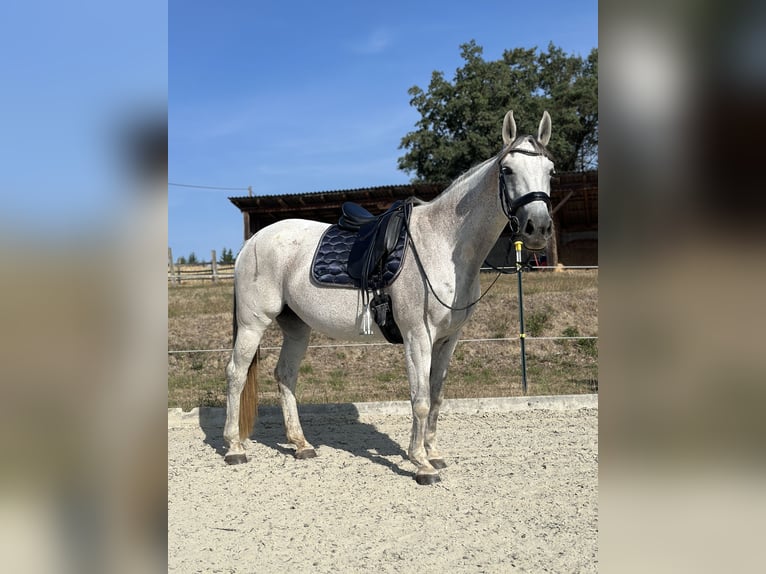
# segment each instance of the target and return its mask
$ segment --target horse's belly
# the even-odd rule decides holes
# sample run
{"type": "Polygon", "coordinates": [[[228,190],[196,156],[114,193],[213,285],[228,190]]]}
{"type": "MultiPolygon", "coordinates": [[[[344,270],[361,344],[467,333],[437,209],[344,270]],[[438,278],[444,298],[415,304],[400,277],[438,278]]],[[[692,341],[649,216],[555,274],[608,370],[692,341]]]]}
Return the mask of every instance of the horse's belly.
{"type": "Polygon", "coordinates": [[[284,261],[281,267],[283,300],[286,305],[314,330],[336,339],[356,341],[385,341],[377,326],[373,326],[374,335],[361,335],[359,329],[363,308],[360,291],[353,288],[329,287],[316,284],[311,278],[311,266],[318,242],[328,225],[317,222],[298,220],[291,220],[288,224],[279,229],[269,238],[277,248],[285,251],[282,255],[284,261]]]}
{"type": "Polygon", "coordinates": [[[326,287],[319,287],[312,284],[305,274],[306,282],[294,281],[286,296],[288,306],[306,323],[313,329],[335,339],[353,341],[371,341],[384,340],[376,325],[373,324],[374,336],[360,334],[361,319],[364,309],[360,292],[355,289],[326,287]]]}

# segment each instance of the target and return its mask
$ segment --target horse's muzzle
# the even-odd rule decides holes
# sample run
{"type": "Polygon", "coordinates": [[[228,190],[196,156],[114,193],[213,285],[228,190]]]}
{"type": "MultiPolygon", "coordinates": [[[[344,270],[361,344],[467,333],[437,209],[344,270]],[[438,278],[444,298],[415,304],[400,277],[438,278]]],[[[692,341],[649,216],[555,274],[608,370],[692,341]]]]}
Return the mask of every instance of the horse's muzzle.
{"type": "Polygon", "coordinates": [[[528,217],[525,221],[520,223],[519,227],[518,234],[524,245],[527,249],[534,250],[539,250],[545,248],[553,233],[553,223],[551,217],[547,213],[528,217]]]}

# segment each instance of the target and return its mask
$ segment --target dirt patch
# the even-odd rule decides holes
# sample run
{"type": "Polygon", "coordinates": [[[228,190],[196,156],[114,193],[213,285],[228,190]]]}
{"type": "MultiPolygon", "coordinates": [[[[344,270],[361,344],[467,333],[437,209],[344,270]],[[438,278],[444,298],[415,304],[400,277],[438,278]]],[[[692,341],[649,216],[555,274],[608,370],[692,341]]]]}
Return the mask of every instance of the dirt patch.
{"type": "Polygon", "coordinates": [[[219,425],[169,423],[168,435],[168,566],[169,572],[383,572],[597,572],[598,493],[597,409],[545,410],[475,414],[446,413],[440,418],[439,431],[449,467],[442,471],[442,483],[422,488],[413,481],[414,467],[406,458],[411,417],[390,415],[315,415],[303,417],[304,434],[317,447],[318,459],[295,461],[279,417],[263,417],[257,424],[254,441],[248,447],[249,464],[229,468],[223,461],[223,442],[219,425]]]}

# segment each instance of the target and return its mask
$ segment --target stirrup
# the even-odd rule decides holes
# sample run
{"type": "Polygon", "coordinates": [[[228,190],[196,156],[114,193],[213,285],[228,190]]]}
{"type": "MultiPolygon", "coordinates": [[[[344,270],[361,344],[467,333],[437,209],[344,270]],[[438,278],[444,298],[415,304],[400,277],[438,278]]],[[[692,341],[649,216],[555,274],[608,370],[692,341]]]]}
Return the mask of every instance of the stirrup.
{"type": "Polygon", "coordinates": [[[364,335],[373,335],[374,333],[372,329],[372,321],[373,323],[372,313],[369,301],[364,305],[364,309],[362,314],[360,327],[359,334],[364,335]]]}

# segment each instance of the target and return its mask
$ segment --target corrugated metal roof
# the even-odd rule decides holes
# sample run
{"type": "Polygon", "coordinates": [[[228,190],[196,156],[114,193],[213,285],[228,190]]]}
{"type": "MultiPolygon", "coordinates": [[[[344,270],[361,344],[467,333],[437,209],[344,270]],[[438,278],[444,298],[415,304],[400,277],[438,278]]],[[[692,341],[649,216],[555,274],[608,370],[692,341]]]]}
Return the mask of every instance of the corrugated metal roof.
{"type": "Polygon", "coordinates": [[[436,189],[443,191],[449,183],[413,183],[411,184],[403,184],[339,190],[316,191],[312,192],[242,196],[229,197],[230,201],[236,205],[244,204],[263,205],[277,202],[281,199],[288,202],[304,199],[312,201],[330,196],[330,198],[337,198],[349,196],[366,196],[379,195],[392,192],[398,195],[402,193],[412,195],[419,191],[428,193],[436,189]]]}
{"type": "MultiPolygon", "coordinates": [[[[234,196],[227,198],[233,202],[240,200],[250,200],[261,198],[267,201],[279,198],[297,198],[304,197],[311,198],[323,195],[344,195],[368,192],[376,193],[385,190],[423,189],[428,190],[438,187],[444,191],[450,182],[437,182],[435,183],[418,183],[400,184],[336,190],[324,190],[309,192],[301,192],[278,194],[268,194],[249,196],[234,196]]],[[[568,185],[587,182],[597,182],[598,171],[588,171],[584,172],[564,172],[555,176],[554,185],[568,185]]]]}

